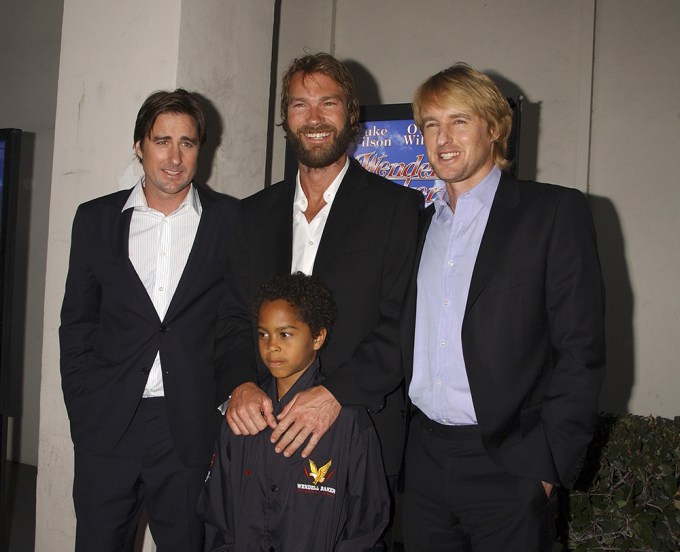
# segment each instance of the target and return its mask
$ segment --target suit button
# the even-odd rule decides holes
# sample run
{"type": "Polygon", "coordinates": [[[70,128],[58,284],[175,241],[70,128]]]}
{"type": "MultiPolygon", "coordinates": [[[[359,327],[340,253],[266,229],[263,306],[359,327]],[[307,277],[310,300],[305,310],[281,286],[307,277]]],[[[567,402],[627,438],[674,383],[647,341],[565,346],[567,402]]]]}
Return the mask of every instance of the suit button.
{"type": "Polygon", "coordinates": [[[170,328],[165,324],[161,324],[160,328],[160,332],[163,333],[164,333],[170,328]]]}

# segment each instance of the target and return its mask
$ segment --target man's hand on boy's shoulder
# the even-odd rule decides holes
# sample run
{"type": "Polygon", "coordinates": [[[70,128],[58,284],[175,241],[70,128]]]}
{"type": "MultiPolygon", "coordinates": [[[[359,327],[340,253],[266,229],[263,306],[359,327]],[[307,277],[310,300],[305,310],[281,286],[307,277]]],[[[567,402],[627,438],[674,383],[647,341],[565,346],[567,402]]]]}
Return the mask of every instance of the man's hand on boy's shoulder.
{"type": "Polygon", "coordinates": [[[277,417],[278,423],[272,434],[271,439],[277,453],[282,453],[288,457],[295,453],[306,441],[307,443],[301,454],[302,458],[307,458],[324,435],[336,420],[341,410],[341,405],[330,392],[324,386],[316,386],[296,394],[277,417]]]}
{"type": "Polygon", "coordinates": [[[269,426],[274,430],[277,426],[276,419],[273,415],[273,406],[271,400],[255,383],[247,382],[234,389],[227,405],[226,420],[235,435],[255,435],[269,426]]]}

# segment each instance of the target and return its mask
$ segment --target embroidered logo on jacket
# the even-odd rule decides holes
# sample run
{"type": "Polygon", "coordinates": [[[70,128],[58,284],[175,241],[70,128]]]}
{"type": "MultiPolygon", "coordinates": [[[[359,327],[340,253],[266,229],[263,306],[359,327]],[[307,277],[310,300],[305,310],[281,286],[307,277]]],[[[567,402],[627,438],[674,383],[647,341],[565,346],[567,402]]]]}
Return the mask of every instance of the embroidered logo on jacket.
{"type": "Polygon", "coordinates": [[[334,475],[335,470],[329,472],[332,464],[332,460],[329,461],[324,465],[318,468],[313,460],[309,459],[309,470],[305,467],[303,467],[306,477],[312,479],[312,484],[298,483],[297,488],[298,492],[304,492],[310,494],[317,494],[335,495],[336,488],[322,485],[320,484],[326,482],[334,475]]]}

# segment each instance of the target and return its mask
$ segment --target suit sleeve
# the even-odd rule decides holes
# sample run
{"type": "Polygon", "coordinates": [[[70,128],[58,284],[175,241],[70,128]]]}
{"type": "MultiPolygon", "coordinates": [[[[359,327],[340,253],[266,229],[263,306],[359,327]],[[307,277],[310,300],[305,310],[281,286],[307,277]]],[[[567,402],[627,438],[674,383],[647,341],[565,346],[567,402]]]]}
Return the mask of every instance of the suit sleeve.
{"type": "Polygon", "coordinates": [[[353,435],[347,443],[351,448],[349,463],[352,468],[347,481],[348,518],[340,538],[334,550],[335,552],[382,551],[381,536],[388,524],[390,512],[390,499],[382,462],[378,437],[367,416],[362,416],[355,424],[353,435]]]}
{"type": "MultiPolygon", "coordinates": [[[[403,378],[399,337],[400,319],[405,295],[416,253],[418,220],[423,201],[421,194],[412,190],[402,190],[391,220],[388,240],[383,254],[381,288],[374,291],[380,295],[378,319],[374,327],[357,346],[350,359],[327,376],[324,385],[342,405],[361,405],[378,412],[384,405],[385,397],[399,386],[403,378]]],[[[361,285],[361,282],[348,282],[347,285],[361,285]]]]}
{"type": "Polygon", "coordinates": [[[598,398],[604,374],[605,358],[604,313],[604,292],[598,256],[594,225],[586,199],[581,193],[575,190],[567,190],[557,209],[547,257],[546,276],[546,304],[554,367],[541,410],[541,419],[561,483],[568,488],[574,485],[583,464],[588,443],[591,439],[598,411],[598,398]]]}
{"type": "Polygon", "coordinates": [[[60,345],[60,367],[62,379],[62,387],[69,415],[73,414],[72,407],[73,401],[81,391],[85,372],[92,366],[92,354],[100,323],[101,286],[89,262],[92,257],[88,242],[91,231],[88,227],[88,217],[82,205],[76,212],[73,225],[69,266],[61,312],[61,323],[59,331],[60,345]]]}
{"type": "Polygon", "coordinates": [[[257,382],[252,320],[250,311],[248,257],[241,220],[241,211],[239,206],[232,229],[232,235],[226,237],[229,249],[225,278],[225,290],[218,307],[215,329],[215,362],[214,369],[217,386],[216,404],[220,405],[226,401],[235,387],[246,382],[257,382]]]}

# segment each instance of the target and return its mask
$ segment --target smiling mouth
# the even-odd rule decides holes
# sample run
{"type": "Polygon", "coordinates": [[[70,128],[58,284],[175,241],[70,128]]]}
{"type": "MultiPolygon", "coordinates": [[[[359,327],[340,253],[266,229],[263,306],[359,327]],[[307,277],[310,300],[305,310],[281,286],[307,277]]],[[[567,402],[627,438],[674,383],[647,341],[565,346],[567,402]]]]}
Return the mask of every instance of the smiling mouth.
{"type": "Polygon", "coordinates": [[[315,132],[313,133],[304,133],[305,137],[311,140],[321,140],[326,138],[332,134],[329,132],[315,132]]]}
{"type": "Polygon", "coordinates": [[[461,152],[448,152],[444,153],[440,153],[439,155],[440,159],[445,160],[449,160],[459,156],[461,152]]]}
{"type": "Polygon", "coordinates": [[[167,175],[172,177],[180,175],[182,172],[183,171],[171,170],[166,169],[162,172],[165,172],[167,175]]]}

